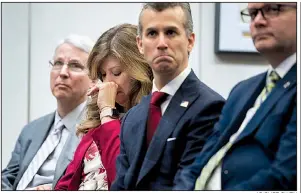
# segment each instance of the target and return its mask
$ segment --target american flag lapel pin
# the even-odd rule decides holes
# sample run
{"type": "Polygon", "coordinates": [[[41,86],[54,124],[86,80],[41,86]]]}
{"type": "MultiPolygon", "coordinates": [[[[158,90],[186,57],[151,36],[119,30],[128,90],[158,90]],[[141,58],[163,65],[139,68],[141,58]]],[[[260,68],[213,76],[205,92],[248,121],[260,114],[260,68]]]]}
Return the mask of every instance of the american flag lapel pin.
{"type": "Polygon", "coordinates": [[[290,83],[289,81],[287,82],[282,86],[285,88],[289,87],[290,83]]]}
{"type": "Polygon", "coordinates": [[[187,101],[181,101],[183,102],[179,105],[186,108],[188,106],[189,102],[187,101]]]}

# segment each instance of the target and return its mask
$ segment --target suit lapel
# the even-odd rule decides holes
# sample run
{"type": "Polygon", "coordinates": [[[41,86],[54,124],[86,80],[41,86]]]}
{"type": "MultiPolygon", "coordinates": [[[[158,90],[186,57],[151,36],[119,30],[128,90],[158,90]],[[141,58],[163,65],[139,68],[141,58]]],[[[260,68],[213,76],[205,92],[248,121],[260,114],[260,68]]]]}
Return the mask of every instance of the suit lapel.
{"type": "Polygon", "coordinates": [[[236,97],[235,105],[239,108],[241,108],[236,111],[233,110],[231,117],[233,117],[233,118],[221,135],[221,141],[220,139],[217,146],[216,144],[216,148],[218,149],[228,142],[230,137],[236,132],[237,132],[245,117],[248,111],[253,105],[254,104],[256,99],[264,87],[266,82],[266,73],[263,73],[257,77],[253,82],[248,82],[248,86],[243,89],[245,90],[240,91],[239,96],[236,97]]]}
{"type": "Polygon", "coordinates": [[[85,108],[83,108],[77,119],[76,124],[75,122],[72,128],[74,129],[70,132],[70,133],[69,137],[68,137],[66,142],[59,157],[56,165],[54,177],[54,181],[53,185],[55,185],[57,181],[58,181],[65,171],[70,162],[73,160],[74,153],[80,141],[80,140],[76,134],[77,124],[81,122],[85,113],[85,108]]]}
{"type": "Polygon", "coordinates": [[[57,162],[55,170],[53,186],[56,185],[57,182],[63,174],[68,165],[72,160],[77,146],[80,140],[79,139],[76,135],[75,131],[73,131],[69,136],[64,146],[57,162]]]}
{"type": "Polygon", "coordinates": [[[295,86],[296,82],[296,65],[294,65],[291,70],[287,73],[285,77],[278,82],[276,86],[272,91],[265,101],[261,104],[259,108],[252,118],[246,126],[246,127],[241,134],[237,139],[236,142],[240,141],[240,140],[249,135],[257,128],[262,121],[268,114],[269,112],[285,93],[295,86]]]}
{"type": "Polygon", "coordinates": [[[20,171],[18,177],[15,181],[18,182],[21,178],[36,154],[42,145],[48,135],[48,133],[52,127],[55,115],[55,113],[53,113],[48,116],[45,117],[44,121],[40,121],[38,125],[34,125],[32,126],[38,128],[36,133],[33,134],[32,138],[32,142],[29,146],[26,154],[24,157],[20,171]]]}
{"type": "Polygon", "coordinates": [[[136,167],[132,170],[138,173],[139,173],[140,168],[144,158],[146,149],[146,140],[145,142],[146,134],[146,126],[148,115],[150,99],[151,99],[151,95],[147,95],[149,96],[144,97],[140,103],[139,108],[135,113],[136,114],[140,116],[137,116],[137,120],[135,121],[136,125],[132,126],[132,129],[131,134],[133,135],[133,139],[137,139],[137,140],[134,147],[130,150],[134,157],[132,163],[130,164],[136,167]]]}
{"type": "MultiPolygon", "coordinates": [[[[150,171],[159,160],[160,157],[163,152],[168,138],[177,126],[177,124],[185,112],[194,101],[200,95],[195,87],[199,81],[194,81],[197,79],[193,72],[185,79],[185,80],[173,97],[160,121],[158,126],[155,132],[152,140],[149,146],[141,168],[137,182],[137,185],[141,181],[144,176],[150,171]],[[187,107],[180,106],[182,102],[188,103],[187,107]]],[[[149,100],[148,103],[149,105],[149,100]]],[[[146,119],[147,121],[147,116],[146,119]]],[[[145,127],[144,130],[145,132],[145,127]]]]}

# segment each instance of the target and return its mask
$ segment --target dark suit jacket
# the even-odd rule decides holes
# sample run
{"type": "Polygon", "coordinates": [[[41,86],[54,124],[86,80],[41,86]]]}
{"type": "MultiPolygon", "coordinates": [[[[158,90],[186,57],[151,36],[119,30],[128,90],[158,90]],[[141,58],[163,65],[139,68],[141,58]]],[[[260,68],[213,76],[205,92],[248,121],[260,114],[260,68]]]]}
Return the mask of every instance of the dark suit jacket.
{"type": "MultiPolygon", "coordinates": [[[[296,130],[297,126],[296,83],[296,72],[297,68],[295,64],[281,81],[280,80],[267,98],[261,105],[253,117],[246,126],[224,158],[222,162],[222,190],[296,190],[296,178],[297,160],[296,139],[297,135],[296,130]]],[[[200,174],[201,170],[207,163],[210,158],[223,146],[228,142],[230,137],[238,130],[248,111],[253,105],[265,85],[266,77],[266,73],[261,74],[239,83],[232,91],[223,109],[220,121],[214,126],[214,132],[193,164],[182,173],[176,181],[177,185],[174,189],[179,190],[193,190],[195,185],[196,180],[200,174]]]]}
{"type": "Polygon", "coordinates": [[[150,144],[148,149],[146,149],[146,126],[151,95],[142,99],[141,103],[131,109],[123,118],[120,138],[121,142],[120,149],[120,154],[117,158],[116,166],[117,172],[116,178],[111,187],[111,190],[171,190],[174,184],[174,177],[180,174],[182,170],[193,162],[197,153],[201,150],[207,138],[211,133],[213,125],[217,121],[224,103],[224,99],[219,95],[204,84],[191,72],[174,95],[162,117],[150,144]],[[188,101],[190,105],[186,108],[180,105],[184,101],[188,101]]]}
{"type": "MultiPolygon", "coordinates": [[[[46,139],[54,121],[55,113],[51,113],[31,122],[24,127],[16,143],[15,148],[12,153],[12,156],[6,168],[3,169],[2,174],[2,185],[1,190],[15,190],[21,178],[34,157],[41,146],[46,139]]],[[[57,181],[63,174],[67,166],[72,159],[75,149],[78,145],[79,141],[75,133],[75,129],[76,123],[74,123],[74,131],[70,132],[70,133],[61,153],[56,165],[53,183],[55,185],[57,181]]],[[[82,111],[78,123],[82,117],[84,111],[82,111]]]]}

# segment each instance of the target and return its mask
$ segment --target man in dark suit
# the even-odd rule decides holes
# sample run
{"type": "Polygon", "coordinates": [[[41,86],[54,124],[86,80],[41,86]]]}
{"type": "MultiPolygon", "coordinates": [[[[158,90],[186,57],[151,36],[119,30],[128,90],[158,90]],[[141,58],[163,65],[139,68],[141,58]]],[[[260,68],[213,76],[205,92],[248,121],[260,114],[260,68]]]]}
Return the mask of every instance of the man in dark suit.
{"type": "Polygon", "coordinates": [[[297,68],[296,63],[296,3],[249,3],[247,8],[241,12],[242,18],[245,22],[250,22],[250,29],[254,44],[257,50],[269,61],[271,65],[268,71],[238,83],[233,89],[223,109],[220,120],[214,127],[214,133],[210,138],[199,155],[191,166],[183,170],[176,180],[175,190],[278,190],[296,190],[297,186],[297,140],[297,109],[296,100],[297,96],[296,87],[297,68]]]}
{"type": "Polygon", "coordinates": [[[145,57],[152,69],[154,77],[152,94],[142,99],[142,101],[125,115],[123,119],[120,137],[121,141],[120,154],[117,159],[116,167],[117,171],[117,175],[115,180],[110,190],[171,190],[174,184],[174,177],[179,175],[184,168],[188,166],[193,162],[198,151],[200,151],[208,136],[211,134],[213,125],[217,121],[224,103],[224,99],[199,80],[188,65],[188,57],[193,47],[195,38],[193,31],[193,25],[189,3],[146,3],[143,8],[140,15],[137,40],[137,44],[140,51],[145,57]]]}
{"type": "Polygon", "coordinates": [[[76,125],[80,122],[84,115],[87,97],[86,93],[92,84],[87,72],[86,63],[88,56],[95,43],[86,36],[71,35],[60,41],[55,51],[53,61],[49,62],[52,66],[50,74],[50,85],[52,93],[57,100],[57,107],[56,111],[35,120],[26,125],[23,129],[17,141],[11,158],[7,166],[2,172],[2,190],[48,190],[52,188],[63,174],[69,162],[73,159],[73,155],[79,141],[76,135],[76,125]]]}

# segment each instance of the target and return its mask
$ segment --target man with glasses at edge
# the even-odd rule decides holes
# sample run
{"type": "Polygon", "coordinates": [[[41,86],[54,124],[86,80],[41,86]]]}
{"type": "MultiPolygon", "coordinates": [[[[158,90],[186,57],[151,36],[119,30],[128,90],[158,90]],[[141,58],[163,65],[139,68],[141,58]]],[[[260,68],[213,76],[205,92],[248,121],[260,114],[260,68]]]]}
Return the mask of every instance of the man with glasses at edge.
{"type": "Polygon", "coordinates": [[[253,42],[256,48],[270,63],[269,69],[263,73],[238,83],[232,90],[223,110],[219,121],[214,125],[214,132],[208,140],[201,152],[190,167],[183,170],[176,182],[175,190],[275,190],[297,190],[297,184],[297,109],[296,100],[297,96],[296,81],[297,74],[296,59],[296,48],[297,44],[296,37],[296,3],[249,3],[247,8],[241,12],[242,20],[250,23],[250,29],[253,42]]]}
{"type": "Polygon", "coordinates": [[[35,120],[26,125],[22,130],[20,135],[17,141],[11,158],[7,166],[2,172],[2,190],[50,190],[56,183],[63,174],[67,166],[72,159],[74,151],[80,141],[75,134],[75,128],[82,118],[85,113],[85,108],[87,101],[87,92],[92,83],[88,75],[88,71],[86,67],[86,63],[88,56],[94,45],[94,42],[86,36],[70,35],[60,42],[56,48],[53,59],[50,63],[52,67],[50,74],[50,87],[53,95],[57,101],[57,107],[56,111],[35,120]]]}

